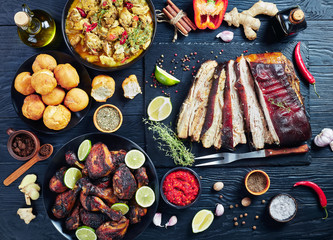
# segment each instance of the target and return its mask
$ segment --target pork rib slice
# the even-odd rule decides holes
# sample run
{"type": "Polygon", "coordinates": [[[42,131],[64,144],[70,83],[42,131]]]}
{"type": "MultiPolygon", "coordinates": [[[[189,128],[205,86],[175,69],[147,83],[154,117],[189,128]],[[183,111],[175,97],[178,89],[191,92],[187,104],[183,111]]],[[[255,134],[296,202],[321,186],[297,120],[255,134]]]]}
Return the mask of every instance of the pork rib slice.
{"type": "Polygon", "coordinates": [[[300,98],[299,90],[296,83],[298,79],[290,63],[281,53],[266,53],[262,54],[250,55],[246,57],[249,64],[257,89],[256,89],[271,133],[276,143],[285,146],[296,145],[303,142],[311,137],[311,128],[303,105],[300,98]]]}
{"type": "Polygon", "coordinates": [[[246,130],[251,134],[251,138],[254,148],[259,149],[264,149],[265,143],[269,144],[273,143],[273,139],[271,134],[268,129],[266,120],[255,92],[254,83],[252,75],[245,59],[243,56],[237,58],[236,63],[237,61],[236,67],[237,79],[236,86],[241,103],[242,109],[244,114],[245,124],[246,130]]]}
{"type": "Polygon", "coordinates": [[[221,130],[222,126],[222,110],[224,103],[223,94],[225,86],[226,73],[225,68],[225,64],[219,64],[214,73],[213,78],[212,86],[209,95],[208,105],[205,118],[204,125],[203,125],[200,139],[202,143],[205,148],[209,148],[214,145],[214,147],[218,149],[221,148],[222,142],[221,136],[222,134],[221,130]]]}
{"type": "Polygon", "coordinates": [[[198,141],[200,136],[202,127],[204,122],[204,118],[208,102],[208,97],[210,90],[212,82],[212,78],[214,73],[215,68],[218,64],[217,62],[212,60],[208,60],[202,64],[198,72],[190,89],[187,97],[183,103],[180,112],[177,124],[177,133],[179,138],[186,138],[190,136],[194,141],[198,141]]]}
{"type": "Polygon", "coordinates": [[[223,118],[222,131],[222,144],[225,148],[229,149],[233,149],[240,143],[246,143],[246,138],[244,128],[244,121],[239,99],[235,86],[236,80],[235,63],[232,59],[227,63],[226,72],[226,79],[224,95],[224,99],[225,103],[223,107],[222,114],[223,118]]]}

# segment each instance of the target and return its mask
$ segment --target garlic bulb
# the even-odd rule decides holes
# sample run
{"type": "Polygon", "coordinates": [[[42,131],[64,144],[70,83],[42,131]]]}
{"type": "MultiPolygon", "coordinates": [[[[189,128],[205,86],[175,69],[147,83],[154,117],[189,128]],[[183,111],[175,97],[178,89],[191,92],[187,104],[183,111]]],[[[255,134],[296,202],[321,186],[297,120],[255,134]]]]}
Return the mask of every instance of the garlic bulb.
{"type": "Polygon", "coordinates": [[[217,205],[216,203],[216,207],[215,214],[217,216],[222,216],[224,212],[224,208],[222,204],[218,203],[217,205]]]}
{"type": "Polygon", "coordinates": [[[163,227],[161,224],[162,218],[162,214],[160,213],[156,213],[154,216],[153,221],[154,225],[159,227],[163,227]]]}
{"type": "Polygon", "coordinates": [[[224,32],[219,32],[221,33],[217,34],[216,38],[221,38],[224,42],[228,42],[232,41],[233,37],[234,37],[234,33],[230,31],[222,31],[224,32]]]}
{"type": "Polygon", "coordinates": [[[315,145],[319,147],[324,147],[330,144],[333,140],[333,130],[329,128],[326,128],[322,129],[321,133],[316,136],[314,140],[315,145]]]}
{"type": "Polygon", "coordinates": [[[176,216],[172,216],[166,224],[165,223],[165,228],[167,228],[169,226],[174,226],[177,222],[177,217],[176,216]]]}

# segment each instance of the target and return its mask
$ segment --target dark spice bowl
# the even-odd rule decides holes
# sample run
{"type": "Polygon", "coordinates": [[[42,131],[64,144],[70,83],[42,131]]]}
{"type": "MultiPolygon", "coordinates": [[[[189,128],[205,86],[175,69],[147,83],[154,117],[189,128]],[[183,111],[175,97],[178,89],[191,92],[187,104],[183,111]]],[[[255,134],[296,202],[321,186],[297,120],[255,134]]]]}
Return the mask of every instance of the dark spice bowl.
{"type": "Polygon", "coordinates": [[[271,218],[278,222],[283,223],[289,222],[290,221],[296,216],[297,210],[297,203],[295,199],[295,198],[288,194],[282,193],[275,195],[271,200],[268,207],[268,211],[271,218]],[[282,196],[285,196],[291,199],[293,202],[295,206],[295,210],[293,214],[289,217],[285,219],[278,219],[273,216],[272,217],[271,210],[272,204],[275,199],[282,196]]]}
{"type": "Polygon", "coordinates": [[[177,167],[168,171],[163,177],[161,181],[160,190],[161,195],[163,199],[168,205],[177,209],[184,209],[189,207],[193,205],[197,202],[200,197],[201,193],[201,184],[199,175],[193,170],[189,168],[185,167],[177,167]],[[193,175],[196,179],[198,183],[199,190],[197,195],[195,199],[190,203],[184,206],[177,205],[173,203],[170,202],[167,198],[164,192],[163,187],[164,182],[167,176],[171,173],[179,170],[186,171],[187,171],[193,175]]]}

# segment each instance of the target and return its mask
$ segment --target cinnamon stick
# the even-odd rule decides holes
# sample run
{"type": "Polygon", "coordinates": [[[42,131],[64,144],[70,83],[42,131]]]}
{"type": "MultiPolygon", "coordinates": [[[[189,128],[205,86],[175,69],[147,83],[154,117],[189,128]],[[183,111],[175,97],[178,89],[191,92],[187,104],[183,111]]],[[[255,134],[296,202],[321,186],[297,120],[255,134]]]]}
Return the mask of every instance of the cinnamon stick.
{"type": "MultiPolygon", "coordinates": [[[[186,16],[182,18],[184,19],[184,21],[194,30],[198,29],[197,28],[195,24],[186,16]]],[[[177,15],[180,10],[171,0],[167,0],[167,3],[176,11],[177,15]]]]}
{"type": "MultiPolygon", "coordinates": [[[[192,30],[190,26],[181,18],[178,22],[185,28],[187,32],[190,32],[192,30]]],[[[177,14],[175,10],[169,5],[168,6],[167,4],[166,9],[173,17],[176,17],[177,14]]]]}
{"type": "MultiPolygon", "coordinates": [[[[187,35],[188,33],[184,27],[178,22],[177,21],[176,26],[184,35],[187,35]]],[[[174,18],[173,17],[169,11],[164,8],[163,9],[163,13],[170,19],[174,18]]]]}

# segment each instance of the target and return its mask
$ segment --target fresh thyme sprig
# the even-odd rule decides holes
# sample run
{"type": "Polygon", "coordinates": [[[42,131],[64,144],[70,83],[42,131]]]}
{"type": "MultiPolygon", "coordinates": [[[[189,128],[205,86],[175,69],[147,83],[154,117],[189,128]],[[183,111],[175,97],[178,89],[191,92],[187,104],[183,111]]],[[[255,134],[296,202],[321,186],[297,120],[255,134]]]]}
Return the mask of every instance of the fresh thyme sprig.
{"type": "Polygon", "coordinates": [[[287,106],[286,102],[278,102],[273,99],[274,98],[269,98],[268,101],[272,104],[279,107],[280,109],[285,110],[289,113],[291,110],[291,108],[287,106]]]}
{"type": "Polygon", "coordinates": [[[165,152],[167,156],[171,157],[176,165],[187,166],[191,166],[194,162],[194,156],[191,152],[177,136],[174,131],[164,124],[163,123],[150,121],[146,119],[143,119],[143,122],[148,125],[148,130],[152,131],[156,135],[153,135],[153,139],[157,142],[159,149],[165,152]]]}

